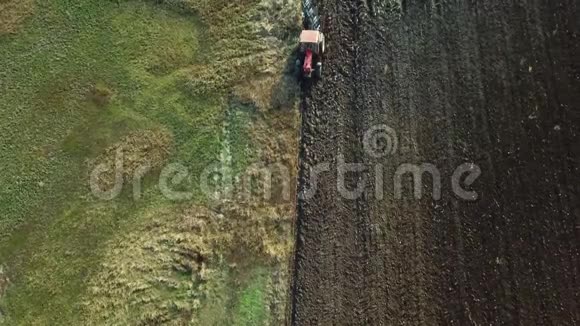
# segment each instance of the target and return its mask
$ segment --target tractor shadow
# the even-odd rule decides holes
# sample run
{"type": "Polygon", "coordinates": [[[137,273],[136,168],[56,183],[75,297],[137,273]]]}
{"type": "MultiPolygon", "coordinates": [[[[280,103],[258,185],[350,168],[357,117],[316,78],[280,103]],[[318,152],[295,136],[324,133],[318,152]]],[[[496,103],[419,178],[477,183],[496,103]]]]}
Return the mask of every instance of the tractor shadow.
{"type": "Polygon", "coordinates": [[[316,83],[315,79],[302,78],[301,73],[301,68],[296,66],[296,61],[299,55],[298,45],[286,59],[284,65],[283,73],[274,86],[273,89],[270,106],[274,110],[293,109],[298,101],[303,106],[304,99],[307,98],[310,93],[311,87],[316,83]]]}
{"type": "Polygon", "coordinates": [[[296,47],[285,60],[283,71],[273,88],[270,106],[273,110],[277,110],[292,109],[300,98],[301,93],[300,86],[300,80],[298,77],[299,74],[296,70],[295,63],[298,56],[298,47],[296,47]]]}

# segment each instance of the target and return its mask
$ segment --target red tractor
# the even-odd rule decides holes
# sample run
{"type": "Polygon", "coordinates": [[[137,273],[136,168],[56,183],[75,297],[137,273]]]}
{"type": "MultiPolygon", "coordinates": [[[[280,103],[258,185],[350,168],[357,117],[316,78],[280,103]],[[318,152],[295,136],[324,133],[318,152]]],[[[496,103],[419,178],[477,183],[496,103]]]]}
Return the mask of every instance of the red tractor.
{"type": "Polygon", "coordinates": [[[322,74],[322,58],[325,51],[325,42],[323,33],[315,30],[303,30],[300,36],[300,40],[299,57],[296,61],[296,69],[300,72],[300,76],[306,78],[311,78],[313,73],[317,78],[321,78],[322,74]]]}

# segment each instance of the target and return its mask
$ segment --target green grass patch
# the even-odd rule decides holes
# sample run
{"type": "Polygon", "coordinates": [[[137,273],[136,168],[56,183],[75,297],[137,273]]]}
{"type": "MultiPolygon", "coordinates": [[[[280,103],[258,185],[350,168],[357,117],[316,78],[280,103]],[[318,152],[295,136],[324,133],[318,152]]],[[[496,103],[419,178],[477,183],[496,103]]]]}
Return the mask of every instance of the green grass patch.
{"type": "Polygon", "coordinates": [[[214,296],[205,302],[198,314],[200,324],[205,325],[225,325],[250,326],[269,325],[269,317],[267,290],[269,279],[265,268],[255,267],[254,269],[246,270],[232,270],[227,268],[223,268],[219,278],[218,276],[213,283],[208,285],[212,290],[214,296]]]}
{"type": "Polygon", "coordinates": [[[257,263],[235,268],[225,257],[236,243],[232,238],[261,223],[260,216],[255,216],[256,223],[209,223],[207,219],[248,218],[255,215],[243,206],[239,217],[236,211],[226,210],[227,216],[199,190],[198,178],[205,168],[219,161],[228,164],[236,175],[259,160],[252,128],[257,119],[265,119],[267,107],[238,101],[232,87],[249,78],[276,77],[271,75],[288,45],[276,35],[285,33],[283,20],[292,25],[291,15],[253,0],[238,2],[223,0],[58,0],[17,2],[5,0],[15,15],[8,33],[3,33],[0,21],[0,219],[0,264],[10,277],[11,284],[0,302],[0,324],[15,325],[74,325],[103,322],[110,315],[116,324],[159,323],[158,318],[170,318],[173,323],[188,321],[198,312],[203,325],[261,325],[270,322],[270,280],[264,257],[258,251],[244,252],[235,259],[257,263]],[[149,149],[149,144],[163,149],[160,161],[180,163],[187,167],[192,178],[185,187],[194,194],[193,202],[177,203],[165,200],[157,187],[158,166],[145,177],[143,199],[134,201],[130,183],[125,186],[120,197],[108,202],[96,200],[90,193],[88,185],[90,165],[112,153],[120,143],[133,149],[132,163],[160,148],[149,149]],[[176,270],[171,259],[193,259],[188,254],[175,252],[189,235],[190,250],[204,253],[194,269],[176,270]],[[212,213],[177,220],[177,225],[163,224],[185,213],[192,215],[191,207],[208,209],[212,213]],[[163,249],[164,256],[143,247],[152,239],[164,242],[165,236],[174,242],[155,244],[163,249]],[[198,243],[190,238],[196,232],[207,239],[198,243]],[[139,289],[143,284],[152,286],[151,290],[139,289]]]}
{"type": "MultiPolygon", "coordinates": [[[[129,188],[114,202],[96,202],[88,193],[87,162],[130,133],[153,128],[167,129],[174,137],[171,159],[188,166],[192,175],[198,175],[205,167],[219,158],[223,141],[222,127],[226,118],[227,102],[218,94],[191,94],[185,86],[187,78],[184,69],[198,60],[202,26],[195,15],[171,10],[152,1],[88,1],[55,0],[38,2],[35,11],[18,34],[0,36],[0,165],[0,263],[7,266],[13,283],[0,304],[9,324],[76,324],[80,315],[79,297],[84,293],[86,280],[94,273],[101,257],[99,249],[111,237],[128,228],[141,212],[153,206],[173,205],[163,200],[154,187],[149,187],[143,201],[133,202],[129,188]]],[[[202,194],[196,190],[196,201],[204,202],[202,194]]]]}
{"type": "Polygon", "coordinates": [[[268,278],[261,271],[257,271],[247,286],[242,291],[240,295],[234,319],[234,325],[245,326],[267,325],[268,315],[266,293],[268,278]]]}

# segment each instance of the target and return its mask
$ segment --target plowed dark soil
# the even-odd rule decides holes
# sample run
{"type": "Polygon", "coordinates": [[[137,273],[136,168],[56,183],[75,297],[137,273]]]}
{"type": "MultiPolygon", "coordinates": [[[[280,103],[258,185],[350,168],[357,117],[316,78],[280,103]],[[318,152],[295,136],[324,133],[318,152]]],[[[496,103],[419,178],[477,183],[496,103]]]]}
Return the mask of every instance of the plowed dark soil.
{"type": "Polygon", "coordinates": [[[292,293],[292,323],[296,325],[580,325],[580,4],[576,0],[464,1],[434,1],[403,0],[400,7],[385,0],[325,0],[320,4],[328,46],[323,80],[304,86],[301,191],[317,185],[316,195],[298,200],[297,240],[292,293]],[[432,199],[432,179],[425,174],[422,199],[414,198],[410,178],[403,178],[403,198],[397,200],[394,189],[395,172],[403,163],[433,164],[440,172],[442,186],[441,199],[432,199]],[[369,155],[362,144],[365,133],[376,125],[386,125],[397,131],[398,148],[388,155],[369,155]],[[453,192],[451,180],[456,168],[467,161],[481,167],[481,176],[466,189],[477,191],[478,199],[472,202],[460,198],[453,192]],[[355,199],[346,198],[336,187],[342,177],[336,172],[341,159],[348,163],[363,163],[367,170],[345,175],[348,190],[364,181],[366,191],[355,199]],[[311,170],[322,163],[330,163],[330,171],[319,174],[315,182],[311,170]],[[376,177],[376,165],[382,169],[383,181],[376,177]],[[384,189],[383,199],[377,195],[376,188],[384,189]]]}

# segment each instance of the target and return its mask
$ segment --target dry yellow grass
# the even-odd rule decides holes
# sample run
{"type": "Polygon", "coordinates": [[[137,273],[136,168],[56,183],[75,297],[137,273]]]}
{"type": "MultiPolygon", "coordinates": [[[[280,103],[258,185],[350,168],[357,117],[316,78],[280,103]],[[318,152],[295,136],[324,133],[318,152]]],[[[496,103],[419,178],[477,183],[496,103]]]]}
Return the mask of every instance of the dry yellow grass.
{"type": "Polygon", "coordinates": [[[263,112],[273,109],[276,110],[291,110],[297,108],[300,90],[297,82],[292,76],[284,75],[281,68],[278,73],[261,77],[251,78],[235,86],[234,89],[235,95],[244,101],[253,103],[263,112]]]}
{"type": "Polygon", "coordinates": [[[217,41],[207,45],[213,49],[212,57],[197,65],[192,66],[184,71],[187,77],[189,89],[195,93],[226,91],[241,82],[251,79],[264,79],[268,80],[275,75],[279,79],[291,48],[295,46],[293,39],[289,35],[293,34],[294,29],[299,28],[297,3],[289,0],[253,0],[233,2],[226,0],[202,0],[198,1],[184,0],[185,5],[198,14],[206,26],[208,36],[217,41]]]}
{"type": "Polygon", "coordinates": [[[179,325],[197,320],[195,314],[201,303],[202,298],[215,296],[214,289],[221,282],[219,266],[224,263],[235,269],[245,269],[245,265],[254,263],[243,258],[251,256],[285,262],[292,245],[288,235],[291,224],[287,216],[280,215],[282,210],[270,207],[257,207],[225,205],[219,208],[220,212],[200,206],[192,206],[179,211],[164,208],[147,214],[147,223],[135,227],[134,231],[110,242],[104,250],[106,254],[98,274],[90,283],[89,294],[85,302],[87,323],[96,325],[104,323],[123,324],[130,320],[136,324],[164,324],[179,325]],[[168,293],[173,293],[172,299],[167,298],[168,293]]]}
{"type": "Polygon", "coordinates": [[[34,10],[34,0],[0,0],[0,35],[13,33],[17,32],[19,27],[24,19],[28,17],[34,10]]]}
{"type": "Polygon", "coordinates": [[[104,153],[97,158],[88,163],[89,169],[89,173],[98,165],[104,164],[106,167],[103,174],[99,176],[99,186],[105,188],[109,188],[115,183],[116,163],[118,159],[122,166],[122,172],[124,180],[130,180],[138,168],[147,168],[147,170],[155,170],[161,168],[169,156],[173,140],[171,134],[164,130],[154,129],[156,130],[146,130],[132,133],[123,138],[121,141],[106,149],[104,153]]]}

